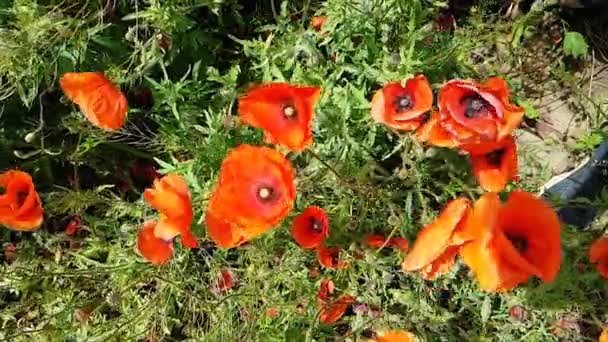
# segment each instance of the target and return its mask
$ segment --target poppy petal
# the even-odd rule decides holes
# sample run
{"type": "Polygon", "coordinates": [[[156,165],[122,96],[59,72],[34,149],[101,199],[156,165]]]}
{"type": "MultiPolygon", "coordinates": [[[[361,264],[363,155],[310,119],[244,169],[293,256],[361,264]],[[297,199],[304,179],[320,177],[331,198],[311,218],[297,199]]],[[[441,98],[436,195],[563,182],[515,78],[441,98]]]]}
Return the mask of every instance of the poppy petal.
{"type": "Polygon", "coordinates": [[[421,276],[425,279],[429,280],[433,280],[449,272],[455,263],[456,259],[460,246],[450,246],[437,258],[432,262],[421,269],[421,276]]]}
{"type": "Polygon", "coordinates": [[[401,265],[402,269],[406,271],[413,271],[421,269],[441,256],[449,245],[453,234],[459,224],[470,209],[468,200],[464,198],[458,198],[448,203],[435,220],[423,228],[418,234],[413,247],[401,265]]]}
{"type": "Polygon", "coordinates": [[[340,254],[342,250],[338,247],[334,246],[335,247],[327,247],[323,245],[317,247],[317,259],[321,265],[327,268],[344,268],[348,265],[346,262],[340,259],[340,254]]]}
{"type": "Polygon", "coordinates": [[[333,302],[322,306],[319,311],[319,319],[322,323],[327,324],[331,324],[339,320],[343,316],[350,305],[355,302],[355,297],[348,295],[343,295],[333,302]]]}
{"type": "Polygon", "coordinates": [[[299,215],[294,218],[291,231],[296,242],[303,248],[315,248],[321,245],[325,239],[329,234],[329,222],[326,212],[322,208],[315,206],[309,206],[299,215]]]}
{"type": "Polygon", "coordinates": [[[0,194],[0,224],[17,231],[33,231],[39,228],[42,223],[44,213],[40,199],[32,179],[28,173],[17,170],[8,170],[0,175],[0,188],[4,188],[4,193],[0,194]]]}
{"type": "Polygon", "coordinates": [[[417,129],[416,136],[417,139],[422,142],[441,147],[448,147],[452,148],[458,146],[458,144],[446,130],[441,126],[440,121],[439,112],[433,112],[429,120],[417,129]]]}
{"type": "Polygon", "coordinates": [[[152,263],[160,265],[166,262],[171,258],[173,250],[173,243],[155,237],[154,232],[157,222],[152,220],[144,223],[143,227],[139,232],[137,238],[137,247],[142,256],[152,263]]]}
{"type": "Polygon", "coordinates": [[[205,216],[205,222],[207,227],[207,231],[210,239],[214,241],[214,243],[220,247],[225,248],[230,248],[235,247],[244,242],[243,240],[235,230],[235,229],[231,223],[215,215],[212,211],[208,210],[205,216]]]}
{"type": "Polygon", "coordinates": [[[500,192],[505,188],[506,184],[517,176],[518,168],[516,146],[513,136],[508,136],[502,143],[501,147],[487,154],[477,155],[472,154],[470,157],[472,165],[472,170],[480,185],[484,190],[492,192],[500,192]]]}
{"type": "Polygon", "coordinates": [[[370,234],[365,236],[364,240],[367,246],[374,248],[379,248],[383,246],[388,243],[388,242],[384,236],[379,234],[370,234]]]}
{"type": "Polygon", "coordinates": [[[370,342],[414,342],[414,335],[407,331],[401,330],[391,330],[393,331],[388,331],[378,334],[377,338],[368,340],[370,342]]]}
{"type": "Polygon", "coordinates": [[[153,187],[144,191],[144,197],[153,207],[166,216],[172,219],[192,218],[193,214],[192,209],[190,193],[186,181],[179,175],[170,173],[159,179],[154,180],[153,187]]]}
{"type": "Polygon", "coordinates": [[[608,328],[604,328],[599,338],[598,342],[608,342],[608,328]]]}
{"type": "Polygon", "coordinates": [[[460,248],[460,254],[464,261],[475,274],[481,288],[485,290],[496,291],[500,286],[501,279],[498,265],[499,261],[494,249],[490,248],[492,233],[496,226],[498,221],[498,215],[501,204],[499,197],[496,193],[485,193],[475,203],[473,209],[465,223],[465,230],[469,236],[477,237],[460,248]]]}
{"type": "Polygon", "coordinates": [[[522,257],[537,269],[540,274],[536,274],[546,282],[552,282],[559,270],[562,258],[560,235],[561,225],[558,217],[554,210],[543,200],[530,193],[522,191],[513,191],[500,212],[499,221],[502,232],[511,240],[522,239],[525,244],[520,252],[522,257]]]}
{"type": "Polygon", "coordinates": [[[440,90],[439,95],[439,100],[440,112],[448,114],[458,124],[478,134],[484,140],[495,140],[497,135],[497,117],[502,117],[502,104],[490,94],[483,94],[474,83],[460,80],[453,80],[443,85],[440,90]],[[472,113],[473,107],[477,110],[472,113]]]}
{"type": "Polygon", "coordinates": [[[598,263],[604,261],[608,262],[608,236],[602,236],[593,242],[589,250],[589,257],[590,261],[594,263],[598,263]]]}
{"type": "Polygon", "coordinates": [[[128,103],[126,98],[120,90],[100,72],[69,72],[63,74],[60,79],[60,85],[63,91],[70,100],[78,105],[89,121],[94,125],[100,128],[107,129],[117,129],[122,127],[125,121],[128,110],[128,103]]]}
{"type": "Polygon", "coordinates": [[[389,240],[389,244],[392,246],[394,246],[398,247],[401,251],[406,252],[409,250],[409,242],[406,238],[400,237],[394,237],[389,240]]]}
{"type": "Polygon", "coordinates": [[[239,98],[239,112],[243,121],[254,127],[261,128],[270,139],[292,150],[302,150],[312,142],[312,122],[314,118],[314,106],[320,94],[321,88],[317,87],[297,86],[287,83],[276,82],[253,87],[239,98]]]}
{"type": "Polygon", "coordinates": [[[311,26],[317,31],[321,31],[323,24],[326,22],[327,18],[326,16],[313,16],[311,20],[311,26]]]}

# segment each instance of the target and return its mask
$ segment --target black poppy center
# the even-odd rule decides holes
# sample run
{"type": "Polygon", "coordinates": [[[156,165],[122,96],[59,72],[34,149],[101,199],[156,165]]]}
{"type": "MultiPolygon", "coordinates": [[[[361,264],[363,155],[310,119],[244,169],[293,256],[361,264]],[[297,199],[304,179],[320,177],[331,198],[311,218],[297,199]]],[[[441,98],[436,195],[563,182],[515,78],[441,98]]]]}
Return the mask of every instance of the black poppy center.
{"type": "Polygon", "coordinates": [[[27,198],[28,193],[24,190],[18,190],[16,194],[16,203],[18,207],[21,207],[24,203],[27,198]]]}
{"type": "Polygon", "coordinates": [[[501,165],[502,158],[506,150],[502,149],[498,149],[500,150],[493,151],[487,154],[486,155],[485,157],[487,161],[491,166],[498,167],[501,165]]]}
{"type": "Polygon", "coordinates": [[[0,195],[4,195],[6,191],[6,188],[4,186],[0,186],[0,195]]]}
{"type": "Polygon", "coordinates": [[[396,107],[398,112],[401,112],[409,110],[413,108],[414,104],[412,97],[410,95],[404,94],[405,95],[398,96],[396,97],[395,102],[396,107]]]}
{"type": "Polygon", "coordinates": [[[528,247],[528,241],[526,237],[522,235],[516,234],[506,234],[507,237],[512,244],[520,253],[524,253],[527,251],[528,247]]]}
{"type": "Polygon", "coordinates": [[[323,228],[323,225],[321,221],[314,217],[312,217],[309,219],[310,227],[313,231],[317,233],[321,233],[323,228]]]}
{"type": "Polygon", "coordinates": [[[285,104],[282,109],[283,116],[288,119],[291,119],[297,117],[297,111],[294,105],[289,103],[287,104],[285,104]]]}
{"type": "Polygon", "coordinates": [[[276,195],[276,193],[275,189],[269,186],[262,186],[258,188],[257,192],[257,196],[260,201],[265,202],[269,202],[273,200],[276,195]]]}
{"type": "Polygon", "coordinates": [[[484,116],[488,113],[491,107],[488,101],[487,101],[478,94],[472,94],[463,97],[461,101],[465,108],[464,115],[468,118],[472,118],[484,116]]]}

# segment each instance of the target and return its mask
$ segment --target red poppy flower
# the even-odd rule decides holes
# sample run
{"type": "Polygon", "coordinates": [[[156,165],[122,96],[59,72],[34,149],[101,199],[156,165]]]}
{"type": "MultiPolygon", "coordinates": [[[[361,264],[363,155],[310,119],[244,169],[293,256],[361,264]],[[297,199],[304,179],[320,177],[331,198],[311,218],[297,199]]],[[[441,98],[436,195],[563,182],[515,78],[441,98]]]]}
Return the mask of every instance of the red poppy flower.
{"type": "Polygon", "coordinates": [[[480,185],[484,190],[492,192],[499,192],[503,190],[508,182],[512,180],[517,176],[518,170],[518,164],[515,140],[512,136],[507,136],[501,143],[499,147],[493,151],[483,154],[471,154],[470,157],[472,165],[472,170],[480,185]]]}
{"type": "Polygon", "coordinates": [[[402,269],[406,271],[412,271],[421,270],[421,275],[427,279],[433,279],[445,273],[450,270],[455,261],[459,246],[473,238],[468,236],[463,230],[464,223],[467,219],[471,210],[469,202],[466,198],[458,198],[448,203],[435,220],[426,226],[419,232],[413,247],[401,265],[402,269]]]}
{"type": "Polygon", "coordinates": [[[481,84],[467,80],[452,80],[443,85],[439,94],[439,115],[436,120],[432,120],[421,127],[422,134],[417,135],[421,140],[434,145],[445,146],[449,142],[444,138],[449,137],[451,143],[466,151],[477,154],[486,153],[496,146],[492,146],[510,135],[523,119],[524,109],[510,103],[508,99],[509,92],[507,83],[501,77],[493,77],[481,84]]]}
{"type": "Polygon", "coordinates": [[[312,124],[314,116],[314,106],[320,94],[321,87],[297,86],[286,83],[276,82],[250,88],[239,100],[239,112],[243,121],[252,126],[263,129],[267,142],[283,145],[292,150],[302,150],[312,143],[312,124]]]}
{"type": "Polygon", "coordinates": [[[81,222],[79,216],[75,216],[74,218],[70,220],[64,231],[66,235],[71,236],[75,234],[79,231],[81,222]]]}
{"type": "Polygon", "coordinates": [[[479,234],[478,238],[466,244],[461,248],[460,253],[466,263],[476,275],[482,289],[489,291],[502,291],[510,289],[525,281],[532,275],[536,275],[546,282],[551,282],[555,277],[561,264],[560,223],[556,214],[546,202],[529,193],[518,190],[511,193],[505,204],[501,204],[499,197],[496,193],[485,193],[475,204],[465,229],[469,231],[475,231],[479,234]]]}
{"type": "Polygon", "coordinates": [[[339,320],[344,314],[350,305],[355,302],[355,297],[347,294],[342,295],[333,301],[332,299],[335,288],[333,281],[325,279],[321,282],[317,298],[317,306],[319,310],[319,320],[325,324],[330,324],[339,320]]]}
{"type": "Polygon", "coordinates": [[[608,279],[608,237],[604,236],[597,239],[591,246],[589,252],[589,258],[592,263],[597,263],[597,268],[599,273],[604,277],[608,279]]]}
{"type": "Polygon", "coordinates": [[[394,129],[401,130],[414,130],[420,126],[424,119],[424,114],[432,109],[433,100],[433,96],[431,88],[428,81],[424,75],[419,74],[405,82],[407,83],[403,87],[400,82],[392,82],[387,84],[375,93],[372,99],[371,106],[371,114],[373,119],[377,122],[382,123],[394,129]]]}
{"type": "Polygon", "coordinates": [[[193,212],[190,194],[186,181],[180,176],[176,174],[170,173],[159,179],[154,180],[152,188],[144,190],[144,198],[156,209],[160,212],[160,220],[155,229],[154,234],[157,238],[169,241],[180,235],[184,246],[190,248],[194,248],[198,246],[197,241],[191,230],[191,225],[193,218],[193,212]]]}
{"type": "Polygon", "coordinates": [[[228,153],[222,164],[218,182],[210,200],[205,219],[210,237],[218,246],[228,248],[237,246],[265,232],[280,222],[292,209],[295,196],[294,173],[290,162],[279,152],[271,148],[246,145],[241,145],[228,153]]]}
{"type": "Polygon", "coordinates": [[[323,245],[317,247],[317,258],[320,264],[327,268],[344,268],[347,266],[347,262],[343,260],[340,260],[340,254],[342,250],[338,247],[327,247],[323,245]]]}
{"type": "Polygon", "coordinates": [[[100,72],[70,72],[62,75],[60,79],[60,84],[63,91],[70,100],[77,104],[91,123],[99,128],[108,129],[117,129],[122,127],[125,121],[128,110],[128,103],[126,98],[122,92],[100,72]]]}
{"type": "Polygon", "coordinates": [[[32,231],[36,229],[41,225],[43,218],[43,210],[39,196],[36,190],[31,177],[28,173],[17,170],[8,170],[0,175],[0,224],[12,229],[22,231],[32,231]]]}
{"type": "Polygon", "coordinates": [[[171,258],[173,251],[173,241],[166,241],[155,236],[155,228],[157,225],[157,221],[151,220],[145,222],[137,237],[137,248],[143,257],[152,263],[157,265],[165,263],[171,258]]]}
{"type": "Polygon", "coordinates": [[[409,248],[409,244],[408,240],[402,237],[393,237],[387,240],[383,235],[377,234],[370,234],[365,237],[366,244],[370,247],[375,248],[379,248],[383,246],[393,246],[397,247],[403,251],[403,252],[407,252],[409,248]]]}
{"type": "Polygon", "coordinates": [[[324,209],[316,206],[309,206],[300,214],[294,218],[291,232],[296,242],[303,248],[315,248],[321,245],[329,234],[329,224],[327,215],[324,209]]]}
{"type": "Polygon", "coordinates": [[[369,342],[414,342],[414,335],[407,331],[401,330],[391,330],[377,334],[377,337],[369,340],[369,342]]]}
{"type": "Polygon", "coordinates": [[[271,307],[266,310],[266,316],[270,318],[274,318],[279,316],[279,309],[275,307],[271,307]]]}
{"type": "Polygon", "coordinates": [[[321,31],[323,24],[326,22],[327,18],[326,16],[313,16],[311,20],[311,26],[317,31],[321,31]]]}
{"type": "Polygon", "coordinates": [[[228,290],[234,287],[235,283],[235,277],[232,271],[231,271],[227,269],[223,269],[219,274],[217,278],[212,285],[212,287],[214,290],[219,292],[228,290]]]}

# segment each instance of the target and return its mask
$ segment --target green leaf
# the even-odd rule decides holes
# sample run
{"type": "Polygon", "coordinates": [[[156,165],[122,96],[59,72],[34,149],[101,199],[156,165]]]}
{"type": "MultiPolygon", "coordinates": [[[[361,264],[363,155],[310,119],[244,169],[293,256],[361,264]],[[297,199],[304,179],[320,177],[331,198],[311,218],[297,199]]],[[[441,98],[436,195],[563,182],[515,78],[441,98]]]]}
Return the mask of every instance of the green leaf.
{"type": "Polygon", "coordinates": [[[540,112],[534,107],[530,101],[526,100],[519,100],[518,102],[520,106],[524,107],[525,112],[525,116],[530,119],[536,119],[540,118],[540,112]]]}
{"type": "Polygon", "coordinates": [[[564,50],[565,54],[570,56],[577,57],[583,56],[587,54],[588,47],[589,47],[583,35],[577,32],[567,32],[564,39],[564,50]]]}
{"type": "Polygon", "coordinates": [[[492,309],[491,302],[491,298],[490,296],[486,296],[482,304],[480,313],[482,322],[485,324],[488,320],[490,316],[492,309]]]}

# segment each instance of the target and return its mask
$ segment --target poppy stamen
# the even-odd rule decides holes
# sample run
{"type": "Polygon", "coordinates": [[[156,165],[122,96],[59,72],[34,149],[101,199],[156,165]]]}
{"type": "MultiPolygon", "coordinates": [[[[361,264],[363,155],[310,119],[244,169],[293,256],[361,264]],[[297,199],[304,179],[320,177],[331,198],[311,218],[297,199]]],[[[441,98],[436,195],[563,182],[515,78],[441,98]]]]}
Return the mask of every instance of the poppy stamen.
{"type": "Polygon", "coordinates": [[[297,115],[297,112],[295,108],[291,105],[286,105],[283,109],[283,113],[286,118],[291,118],[297,115]]]}
{"type": "Polygon", "coordinates": [[[266,201],[270,200],[274,192],[274,190],[273,189],[269,187],[263,186],[258,189],[258,196],[262,201],[266,201]]]}
{"type": "Polygon", "coordinates": [[[473,118],[483,116],[488,113],[488,109],[490,105],[484,98],[477,94],[472,94],[462,98],[461,103],[465,105],[465,110],[464,115],[468,118],[473,118]]]}
{"type": "Polygon", "coordinates": [[[506,236],[516,249],[521,253],[527,252],[526,251],[528,247],[528,241],[525,236],[520,235],[510,234],[506,234],[506,236]]]}
{"type": "Polygon", "coordinates": [[[316,218],[312,217],[310,219],[310,226],[313,231],[319,233],[317,232],[321,232],[323,227],[322,223],[317,220],[316,218]]]}
{"type": "Polygon", "coordinates": [[[505,152],[505,150],[503,149],[498,149],[500,150],[493,151],[485,155],[487,162],[491,165],[495,167],[499,167],[501,164],[502,159],[505,152]]]}
{"type": "Polygon", "coordinates": [[[402,96],[398,96],[396,99],[396,106],[399,112],[410,110],[414,105],[412,97],[409,95],[404,95],[402,96]]]}

